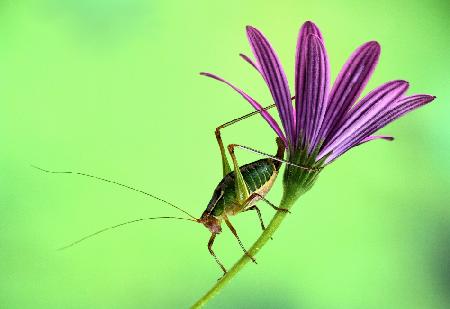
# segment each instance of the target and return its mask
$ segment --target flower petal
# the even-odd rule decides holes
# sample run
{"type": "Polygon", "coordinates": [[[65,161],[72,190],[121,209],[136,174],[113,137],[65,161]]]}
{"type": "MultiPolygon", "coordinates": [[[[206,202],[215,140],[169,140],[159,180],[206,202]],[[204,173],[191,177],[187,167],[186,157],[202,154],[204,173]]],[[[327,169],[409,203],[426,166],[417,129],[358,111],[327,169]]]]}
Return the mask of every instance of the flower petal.
{"type": "Polygon", "coordinates": [[[260,31],[250,26],[247,26],[247,36],[261,72],[270,90],[278,111],[289,142],[291,145],[295,139],[295,121],[293,111],[293,107],[291,101],[291,97],[286,76],[278,58],[270,44],[260,31]]]}
{"type": "Polygon", "coordinates": [[[301,144],[311,143],[312,137],[307,135],[308,120],[311,117],[306,115],[308,111],[315,111],[315,109],[308,108],[307,95],[305,92],[306,84],[305,86],[306,76],[306,61],[308,58],[307,39],[309,35],[316,35],[322,41],[322,36],[318,27],[312,21],[308,21],[304,23],[299,31],[297,42],[295,65],[295,87],[296,99],[295,103],[296,111],[296,129],[297,139],[302,139],[302,141],[298,141],[298,145],[305,146],[301,144]]]}
{"type": "Polygon", "coordinates": [[[394,139],[394,137],[390,136],[379,135],[377,136],[370,136],[365,138],[356,145],[354,146],[358,146],[364,143],[374,140],[379,139],[383,139],[387,141],[393,141],[394,139]]]}
{"type": "MultiPolygon", "coordinates": [[[[322,41],[316,34],[308,34],[307,38],[303,42],[298,44],[301,48],[301,54],[302,60],[297,60],[297,66],[302,66],[296,70],[300,73],[296,86],[297,136],[303,139],[303,148],[307,145],[310,154],[315,148],[317,143],[319,142],[317,137],[319,133],[320,126],[324,118],[326,109],[325,105],[329,88],[329,73],[328,58],[322,41]]],[[[302,40],[302,30],[299,39],[302,40]]]]}
{"type": "Polygon", "coordinates": [[[262,74],[258,66],[254,61],[244,54],[242,53],[240,53],[239,56],[248,63],[252,66],[261,74],[262,74]]]}
{"type": "Polygon", "coordinates": [[[347,142],[334,149],[332,154],[326,159],[326,163],[329,163],[353,147],[360,144],[372,134],[386,125],[411,111],[420,107],[434,100],[435,96],[420,94],[422,95],[415,95],[403,98],[396,102],[393,107],[381,112],[364,126],[352,134],[352,139],[347,140],[347,142]]]}
{"type": "Polygon", "coordinates": [[[200,74],[217,80],[222,82],[226,84],[236,91],[237,92],[245,99],[257,110],[261,113],[262,116],[268,123],[280,138],[282,138],[286,145],[286,139],[283,133],[277,123],[274,119],[260,104],[247,94],[243,91],[227,81],[216,75],[209,73],[205,72],[201,72],[200,74]]]}
{"type": "Polygon", "coordinates": [[[394,81],[388,82],[378,87],[365,96],[361,101],[351,108],[345,116],[341,126],[336,130],[333,138],[328,143],[323,145],[321,152],[320,157],[352,139],[354,132],[358,130],[387,108],[391,108],[395,105],[397,100],[407,91],[409,84],[405,81],[398,80],[394,81]]]}
{"type": "MultiPolygon", "coordinates": [[[[302,26],[300,30],[298,35],[296,52],[295,77],[295,84],[297,89],[304,83],[300,81],[304,78],[304,69],[305,56],[304,58],[305,50],[306,39],[309,34],[313,34],[317,36],[321,40],[323,40],[321,33],[318,27],[311,21],[306,21],[302,26]]],[[[297,110],[298,112],[298,107],[297,110]]]]}
{"type": "Polygon", "coordinates": [[[357,99],[367,83],[376,66],[380,53],[380,45],[375,40],[361,45],[350,57],[342,68],[330,93],[324,120],[320,132],[319,137],[326,144],[334,135],[335,131],[339,128],[344,116],[357,99]]]}

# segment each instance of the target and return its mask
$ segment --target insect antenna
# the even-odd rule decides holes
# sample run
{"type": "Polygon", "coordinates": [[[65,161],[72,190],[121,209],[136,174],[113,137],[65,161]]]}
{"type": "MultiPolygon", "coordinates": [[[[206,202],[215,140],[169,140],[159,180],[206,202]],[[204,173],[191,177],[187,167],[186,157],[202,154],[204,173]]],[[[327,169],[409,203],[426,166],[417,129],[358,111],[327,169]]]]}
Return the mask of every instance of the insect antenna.
{"type": "Polygon", "coordinates": [[[90,238],[98,235],[104,232],[130,224],[144,221],[148,220],[161,219],[168,219],[185,220],[190,221],[197,222],[197,220],[187,218],[175,217],[171,217],[165,216],[163,217],[156,217],[140,218],[124,222],[111,226],[102,229],[94,233],[88,235],[69,244],[65,246],[58,249],[59,250],[64,250],[76,245],[90,238]]]}
{"type": "Polygon", "coordinates": [[[52,171],[41,168],[34,165],[30,166],[34,168],[47,173],[58,174],[71,174],[83,176],[103,181],[109,183],[117,185],[125,188],[145,195],[162,202],[168,205],[177,209],[190,217],[195,220],[197,220],[197,219],[186,211],[175,205],[163,199],[142,190],[123,184],[115,181],[100,177],[84,173],[79,172],[65,171],[52,171]]]}

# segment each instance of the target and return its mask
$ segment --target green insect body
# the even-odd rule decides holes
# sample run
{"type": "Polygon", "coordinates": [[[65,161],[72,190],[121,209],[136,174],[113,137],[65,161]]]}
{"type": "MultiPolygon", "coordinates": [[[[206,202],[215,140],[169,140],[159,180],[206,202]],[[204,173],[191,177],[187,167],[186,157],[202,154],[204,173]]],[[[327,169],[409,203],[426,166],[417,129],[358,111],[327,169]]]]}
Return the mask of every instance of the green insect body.
{"type": "MultiPolygon", "coordinates": [[[[277,176],[278,171],[271,159],[262,159],[239,167],[250,194],[257,193],[263,197],[271,188],[277,176]]],[[[212,198],[202,216],[212,215],[217,218],[221,217],[223,214],[230,215],[234,215],[242,211],[242,206],[236,203],[235,180],[234,172],[231,172],[224,177],[215,190],[212,198]]],[[[254,203],[260,199],[256,196],[250,203],[254,203]]]]}
{"type": "MultiPolygon", "coordinates": [[[[209,203],[206,209],[199,220],[209,223],[213,221],[217,224],[204,225],[212,232],[217,234],[221,232],[220,222],[228,217],[239,213],[254,205],[258,201],[266,195],[273,185],[282,163],[271,158],[264,158],[239,167],[239,171],[243,178],[248,194],[248,198],[242,201],[237,198],[239,195],[236,188],[236,172],[232,171],[225,175],[217,186],[209,203]],[[211,216],[216,220],[210,220],[211,216]]],[[[278,140],[279,147],[275,158],[283,160],[284,150],[284,145],[280,139],[278,140]]]]}

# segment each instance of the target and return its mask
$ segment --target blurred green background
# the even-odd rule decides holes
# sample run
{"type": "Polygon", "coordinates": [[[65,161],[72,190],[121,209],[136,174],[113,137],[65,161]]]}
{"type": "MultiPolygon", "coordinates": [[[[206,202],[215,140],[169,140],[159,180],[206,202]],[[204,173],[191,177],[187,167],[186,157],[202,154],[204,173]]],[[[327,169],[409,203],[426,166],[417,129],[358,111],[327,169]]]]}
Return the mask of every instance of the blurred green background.
{"type": "MultiPolygon", "coordinates": [[[[238,57],[239,52],[251,53],[243,29],[248,23],[261,29],[274,44],[292,83],[296,35],[301,24],[308,19],[315,21],[323,32],[334,78],[349,54],[362,43],[376,38],[382,46],[382,57],[366,91],[388,80],[402,78],[411,82],[410,92],[435,94],[438,100],[385,128],[382,132],[396,136],[395,143],[374,142],[353,150],[325,169],[314,188],[302,198],[272,240],[257,256],[259,265],[248,265],[223,292],[210,302],[206,308],[302,308],[306,309],[363,308],[450,308],[450,242],[449,173],[450,169],[449,48],[449,1],[237,1],[53,0],[31,1],[2,0],[0,8],[0,308],[187,308],[215,283],[221,272],[207,251],[208,230],[188,222],[156,221],[136,224],[104,234],[63,252],[55,249],[103,227],[139,217],[180,214],[175,210],[129,190],[77,176],[45,174],[31,168],[30,163],[54,170],[83,171],[136,186],[178,204],[197,216],[201,214],[221,176],[221,163],[213,131],[216,126],[253,109],[228,87],[198,75],[200,71],[214,72],[236,83],[264,104],[271,103],[269,93],[258,74],[238,57]]],[[[225,143],[237,142],[270,152],[275,151],[274,134],[262,120],[256,117],[223,132],[225,143]]],[[[256,214],[246,213],[232,219],[247,247],[261,234],[256,214]]],[[[216,251],[228,268],[242,254],[231,233],[225,232],[216,241],[216,251]]],[[[274,202],[280,201],[280,182],[267,196],[274,202]]],[[[238,152],[240,163],[257,160],[254,154],[238,152]]],[[[266,223],[274,211],[261,205],[266,223]]]]}

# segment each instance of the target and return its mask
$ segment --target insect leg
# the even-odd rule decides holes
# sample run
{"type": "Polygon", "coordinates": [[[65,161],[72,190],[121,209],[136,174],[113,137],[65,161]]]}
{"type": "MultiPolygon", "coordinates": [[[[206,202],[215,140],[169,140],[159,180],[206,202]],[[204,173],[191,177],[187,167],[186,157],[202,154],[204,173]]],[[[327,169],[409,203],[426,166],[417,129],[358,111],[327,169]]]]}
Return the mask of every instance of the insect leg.
{"type": "Polygon", "coordinates": [[[233,144],[234,148],[238,148],[261,155],[265,157],[270,158],[275,161],[287,164],[288,165],[294,166],[300,169],[305,170],[309,172],[317,172],[321,171],[324,167],[317,167],[319,168],[305,166],[299,165],[293,163],[269,154],[263,152],[250,147],[238,144],[233,144]]]}
{"type": "MultiPolygon", "coordinates": [[[[226,127],[236,123],[252,116],[260,113],[260,111],[254,111],[252,112],[247,114],[240,117],[227,122],[219,126],[215,129],[215,134],[220,150],[222,159],[223,175],[224,176],[228,174],[231,170],[225,151],[222,139],[220,130],[226,127]]],[[[263,109],[263,110],[267,110],[274,107],[275,103],[264,108],[263,109]]]]}
{"type": "Polygon", "coordinates": [[[257,197],[262,200],[274,209],[278,211],[281,211],[290,213],[290,211],[289,210],[285,208],[281,208],[276,206],[268,200],[263,196],[257,193],[253,193],[249,198],[249,200],[253,197],[253,198],[257,197]]]}
{"type": "Polygon", "coordinates": [[[214,242],[215,238],[217,234],[213,233],[212,234],[208,242],[208,249],[210,253],[214,258],[217,263],[220,267],[224,273],[225,275],[227,271],[224,266],[220,261],[213,250],[212,251],[212,246],[214,242]]]}
{"type": "Polygon", "coordinates": [[[225,176],[232,171],[231,170],[228,160],[226,156],[224,147],[220,132],[220,128],[222,127],[218,127],[215,131],[215,135],[220,149],[222,161],[223,176],[225,176]]]}
{"type": "Polygon", "coordinates": [[[226,225],[228,226],[231,231],[238,241],[245,254],[256,264],[257,263],[255,259],[250,255],[243,245],[235,229],[231,223],[228,219],[229,218],[225,218],[226,225]]]}
{"type": "MultiPolygon", "coordinates": [[[[259,209],[256,205],[252,205],[252,202],[253,204],[255,198],[257,198],[264,201],[273,208],[278,211],[281,211],[290,212],[288,209],[282,208],[276,206],[261,195],[257,193],[252,193],[249,197],[244,204],[242,212],[243,211],[256,210],[258,214],[258,216],[263,230],[264,232],[265,228],[262,218],[261,213],[259,209]]],[[[271,239],[273,239],[272,236],[271,239]]]]}
{"type": "Polygon", "coordinates": [[[257,212],[261,226],[261,227],[263,231],[265,230],[265,226],[263,221],[261,213],[259,209],[256,205],[254,205],[242,211],[246,211],[255,210],[257,212]]]}
{"type": "Polygon", "coordinates": [[[244,204],[248,199],[250,195],[246,184],[239,167],[234,151],[234,144],[230,144],[229,146],[228,144],[228,150],[231,156],[233,163],[234,167],[235,179],[235,185],[236,201],[237,201],[239,205],[244,205],[244,204]]]}
{"type": "MultiPolygon", "coordinates": [[[[257,211],[257,212],[261,226],[261,227],[264,232],[265,228],[265,227],[260,210],[259,209],[256,205],[254,205],[252,206],[247,208],[242,211],[246,211],[253,210],[257,211]]],[[[270,237],[271,240],[273,240],[273,237],[270,237]]]]}

